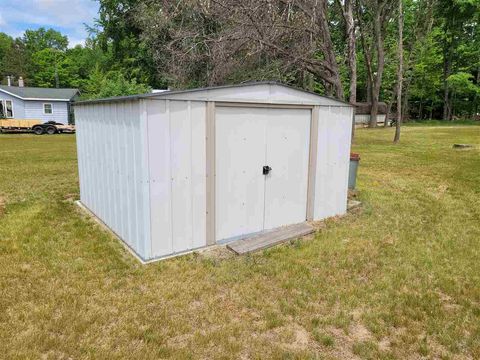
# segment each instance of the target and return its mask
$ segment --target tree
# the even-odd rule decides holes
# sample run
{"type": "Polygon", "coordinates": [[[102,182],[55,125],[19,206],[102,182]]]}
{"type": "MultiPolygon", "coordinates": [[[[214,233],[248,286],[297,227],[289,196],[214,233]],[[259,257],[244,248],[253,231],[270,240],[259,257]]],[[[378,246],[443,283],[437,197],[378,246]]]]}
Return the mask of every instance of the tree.
{"type": "Polygon", "coordinates": [[[24,44],[27,51],[32,54],[39,51],[46,49],[55,49],[61,51],[65,51],[68,46],[68,38],[57,31],[53,29],[46,29],[42,27],[36,30],[26,30],[22,39],[24,44]]]}
{"type": "Polygon", "coordinates": [[[41,87],[60,87],[61,82],[63,85],[64,76],[61,65],[65,58],[65,53],[53,48],[46,48],[32,54],[31,59],[31,73],[30,77],[36,86],[41,87]],[[59,81],[61,77],[62,82],[59,81]]]}
{"type": "Polygon", "coordinates": [[[459,71],[465,70],[464,67],[474,71],[478,71],[479,59],[480,52],[478,49],[478,43],[480,27],[480,1],[476,0],[465,1],[461,0],[439,0],[439,5],[436,14],[441,22],[439,27],[442,31],[440,40],[442,45],[443,53],[443,120],[451,120],[454,111],[453,106],[453,97],[448,82],[448,78],[453,74],[459,71]],[[457,56],[464,51],[464,47],[471,47],[472,45],[477,58],[473,63],[474,69],[463,62],[464,56],[457,56]]]}
{"type": "Polygon", "coordinates": [[[136,80],[127,80],[124,75],[116,71],[112,71],[106,74],[102,73],[97,66],[90,75],[85,88],[84,98],[89,99],[101,98],[117,96],[129,95],[149,93],[151,89],[148,85],[136,83],[136,80]]]}
{"type": "MultiPolygon", "coordinates": [[[[420,74],[415,74],[414,68],[419,69],[419,59],[421,55],[425,53],[427,42],[432,31],[433,17],[433,9],[437,0],[421,0],[419,1],[407,2],[407,9],[402,16],[408,11],[407,21],[403,21],[402,30],[406,28],[406,33],[403,37],[406,44],[406,58],[402,57],[402,62],[403,74],[402,79],[404,84],[402,91],[404,100],[401,111],[402,113],[402,122],[408,114],[408,103],[410,86],[413,80],[419,78],[420,74]]],[[[397,98],[398,84],[398,71],[397,74],[397,81],[394,83],[391,97],[387,107],[386,119],[388,119],[393,104],[397,98]]],[[[436,50],[429,48],[428,53],[431,54],[436,50]]],[[[429,84],[422,81],[421,86],[429,86],[429,84]]],[[[388,122],[385,122],[385,127],[388,126],[388,122]]],[[[431,71],[435,71],[432,67],[431,71]]]]}
{"type": "Polygon", "coordinates": [[[398,143],[400,140],[400,136],[402,117],[402,94],[403,72],[403,21],[404,17],[403,10],[403,0],[398,0],[398,38],[398,64],[397,87],[397,110],[396,129],[394,139],[394,143],[398,143]]]}
{"type": "Polygon", "coordinates": [[[394,2],[389,0],[358,0],[357,10],[360,28],[361,40],[367,73],[368,97],[371,102],[370,127],[376,127],[379,101],[383,75],[385,67],[385,40],[388,22],[393,11],[394,2]]]}
{"type": "Polygon", "coordinates": [[[357,89],[357,67],[356,46],[355,23],[354,21],[353,0],[344,0],[344,3],[342,4],[341,0],[337,0],[342,10],[342,14],[345,22],[345,30],[347,41],[347,61],[350,75],[349,100],[350,104],[354,104],[358,101],[356,99],[357,89]]]}
{"type": "MultiPolygon", "coordinates": [[[[346,55],[349,71],[349,79],[350,83],[349,92],[349,103],[355,106],[357,101],[357,67],[356,44],[355,26],[353,6],[353,0],[344,0],[343,5],[341,0],[337,0],[337,2],[340,6],[345,24],[345,33],[347,41],[347,55],[346,55]]],[[[352,116],[352,125],[351,138],[353,143],[355,132],[355,115],[352,116]]]]}
{"type": "Polygon", "coordinates": [[[5,59],[8,53],[11,49],[13,45],[13,38],[2,32],[0,32],[0,73],[2,76],[5,75],[5,70],[6,66],[5,59]]]}
{"type": "MultiPolygon", "coordinates": [[[[167,1],[152,1],[143,1],[138,7],[135,18],[142,32],[142,36],[153,50],[157,64],[167,64],[169,72],[179,84],[184,84],[191,79],[198,85],[212,85],[226,82],[242,69],[253,67],[257,69],[262,68],[268,72],[280,68],[280,73],[309,73],[319,82],[323,84],[326,93],[343,99],[344,94],[337,57],[330,30],[328,2],[323,0],[313,1],[292,1],[216,0],[209,2],[183,2],[178,4],[167,1]]],[[[243,80],[248,79],[248,73],[244,71],[243,80]]]]}
{"type": "Polygon", "coordinates": [[[1,74],[3,79],[6,76],[13,76],[17,78],[21,76],[26,78],[27,74],[28,58],[23,42],[19,39],[14,39],[10,46],[7,50],[3,58],[3,69],[1,74]]]}
{"type": "MultiPolygon", "coordinates": [[[[136,18],[143,15],[136,12],[147,1],[131,0],[99,0],[100,5],[96,28],[90,28],[91,33],[95,38],[95,42],[102,50],[106,55],[104,59],[103,70],[106,72],[111,70],[120,71],[130,80],[134,80],[139,83],[147,83],[155,87],[164,87],[168,84],[165,77],[164,64],[157,66],[156,65],[151,47],[147,45],[136,18]]],[[[160,25],[160,16],[150,19],[156,24],[160,25]]],[[[182,7],[182,1],[176,5],[172,3],[172,6],[182,7]]]]}

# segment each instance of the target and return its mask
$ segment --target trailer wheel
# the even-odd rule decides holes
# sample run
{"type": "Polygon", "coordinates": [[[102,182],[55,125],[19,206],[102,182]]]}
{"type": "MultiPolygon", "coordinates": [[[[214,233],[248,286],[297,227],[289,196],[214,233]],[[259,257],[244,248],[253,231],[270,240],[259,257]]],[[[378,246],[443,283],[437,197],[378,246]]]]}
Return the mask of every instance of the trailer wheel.
{"type": "Polygon", "coordinates": [[[57,131],[55,127],[51,126],[49,126],[48,128],[47,126],[46,132],[48,135],[52,135],[56,133],[56,131],[57,131]]]}
{"type": "Polygon", "coordinates": [[[37,135],[42,135],[44,131],[42,127],[38,126],[33,128],[33,132],[37,135]]]}

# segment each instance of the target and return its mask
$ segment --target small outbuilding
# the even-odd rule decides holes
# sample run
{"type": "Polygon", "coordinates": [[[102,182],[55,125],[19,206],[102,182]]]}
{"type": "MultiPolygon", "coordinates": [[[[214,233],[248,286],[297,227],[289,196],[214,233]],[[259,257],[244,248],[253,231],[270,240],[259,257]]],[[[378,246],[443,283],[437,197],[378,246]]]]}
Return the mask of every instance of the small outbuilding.
{"type": "Polygon", "coordinates": [[[79,102],[75,104],[81,204],[88,209],[124,241],[133,252],[145,262],[235,240],[270,229],[344,214],[346,210],[353,108],[347,103],[273,82],[257,82],[238,85],[158,93],[79,102]]]}
{"type": "MultiPolygon", "coordinates": [[[[369,125],[371,117],[371,112],[372,104],[369,102],[360,102],[355,104],[355,110],[356,108],[355,117],[355,127],[366,127],[369,125]]],[[[387,104],[384,102],[378,102],[377,119],[377,125],[383,125],[386,119],[387,108],[387,104]]]]}
{"type": "Polygon", "coordinates": [[[0,118],[19,120],[20,122],[34,120],[41,122],[53,121],[58,123],[67,124],[73,122],[71,111],[71,103],[79,96],[79,89],[57,88],[46,88],[24,87],[21,81],[20,86],[0,85],[0,118]]]}

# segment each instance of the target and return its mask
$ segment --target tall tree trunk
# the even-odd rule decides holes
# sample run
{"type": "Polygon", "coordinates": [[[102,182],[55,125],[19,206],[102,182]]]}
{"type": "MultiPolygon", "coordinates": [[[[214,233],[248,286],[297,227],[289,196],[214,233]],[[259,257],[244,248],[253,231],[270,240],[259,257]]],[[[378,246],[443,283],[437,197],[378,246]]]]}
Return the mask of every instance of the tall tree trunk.
{"type": "Polygon", "coordinates": [[[318,23],[322,39],[324,54],[330,68],[330,72],[332,80],[333,89],[335,92],[337,98],[343,100],[344,96],[343,88],[340,77],[340,73],[338,65],[335,54],[333,43],[331,37],[330,29],[327,17],[328,11],[328,2],[324,0],[315,5],[315,10],[318,15],[318,23]]]}
{"type": "Polygon", "coordinates": [[[390,101],[388,102],[386,111],[385,118],[384,127],[388,127],[388,120],[390,116],[391,111],[393,104],[395,101],[397,95],[398,87],[397,83],[395,83],[390,101]]]}
{"type": "Polygon", "coordinates": [[[407,88],[404,84],[403,86],[402,93],[402,123],[408,122],[410,120],[409,105],[408,89],[407,88]]]}
{"type": "Polygon", "coordinates": [[[345,0],[345,6],[344,15],[346,26],[346,30],[348,41],[348,63],[350,75],[350,87],[349,101],[352,105],[356,103],[357,87],[357,77],[356,54],[356,46],[355,27],[353,15],[353,0],[345,0]]]}
{"type": "MultiPolygon", "coordinates": [[[[345,0],[345,13],[344,13],[346,25],[346,30],[348,37],[348,61],[350,76],[349,101],[354,107],[356,103],[357,93],[357,69],[356,62],[357,64],[356,53],[356,46],[355,27],[353,15],[353,0],[345,0]]],[[[355,106],[353,109],[352,123],[351,138],[352,143],[355,135],[355,106]]]]}
{"type": "MultiPolygon", "coordinates": [[[[444,53],[444,70],[443,74],[444,96],[443,120],[451,120],[452,109],[451,108],[451,96],[448,85],[447,80],[451,73],[452,61],[454,45],[454,37],[450,34],[446,34],[444,53]]],[[[452,22],[455,23],[454,19],[453,17],[452,22]]]]}
{"type": "Polygon", "coordinates": [[[400,136],[402,117],[402,93],[403,71],[403,0],[399,0],[399,7],[398,28],[399,32],[398,47],[398,59],[399,63],[398,65],[397,82],[398,86],[397,97],[397,117],[395,134],[394,139],[394,143],[398,143],[400,140],[400,136]]]}
{"type": "MultiPolygon", "coordinates": [[[[353,12],[353,0],[345,0],[344,5],[338,0],[338,3],[341,7],[345,23],[346,30],[347,44],[347,61],[349,69],[350,80],[349,95],[349,100],[350,104],[355,105],[357,96],[357,70],[356,47],[355,25],[354,21],[353,12]]],[[[355,134],[355,107],[354,112],[352,120],[352,142],[355,134]]]]}
{"type": "Polygon", "coordinates": [[[367,102],[369,103],[371,102],[373,74],[373,70],[371,58],[371,50],[367,43],[365,38],[366,38],[365,34],[366,30],[362,20],[361,7],[359,3],[356,8],[357,12],[357,17],[358,21],[360,38],[365,62],[365,66],[367,71],[367,82],[366,80],[367,86],[367,102]]]}
{"type": "Polygon", "coordinates": [[[372,97],[371,102],[372,102],[369,127],[376,127],[377,124],[378,106],[384,68],[385,57],[384,52],[384,41],[382,27],[382,5],[379,5],[376,11],[374,21],[374,30],[377,54],[377,72],[374,77],[374,80],[372,86],[372,97]]]}

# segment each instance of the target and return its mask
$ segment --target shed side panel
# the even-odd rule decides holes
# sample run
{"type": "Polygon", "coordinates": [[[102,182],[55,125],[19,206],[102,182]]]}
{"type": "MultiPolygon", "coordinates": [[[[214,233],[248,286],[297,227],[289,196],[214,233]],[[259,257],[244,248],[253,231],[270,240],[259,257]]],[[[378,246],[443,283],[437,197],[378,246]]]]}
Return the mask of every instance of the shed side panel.
{"type": "Polygon", "coordinates": [[[191,185],[192,191],[193,231],[192,248],[196,248],[206,246],[206,102],[191,102],[191,110],[190,115],[191,123],[191,136],[192,142],[191,151],[192,181],[191,185]]]}
{"type": "Polygon", "coordinates": [[[205,230],[206,195],[205,162],[206,151],[205,144],[205,120],[206,106],[204,102],[186,101],[154,100],[148,102],[147,108],[148,116],[148,126],[150,173],[152,252],[152,257],[157,257],[190,250],[206,245],[205,230]]]}
{"type": "Polygon", "coordinates": [[[172,229],[173,251],[176,252],[191,248],[193,234],[191,174],[192,167],[191,134],[190,104],[186,101],[169,101],[170,109],[170,123],[171,159],[172,189],[172,202],[171,206],[172,214],[172,229]]]}
{"type": "Polygon", "coordinates": [[[145,162],[141,160],[145,137],[142,133],[145,129],[146,124],[141,121],[139,101],[127,101],[129,102],[82,105],[75,107],[75,113],[77,124],[77,146],[79,158],[79,174],[82,203],[88,208],[110,228],[141,257],[145,260],[148,254],[145,249],[150,247],[149,228],[145,227],[150,218],[148,202],[148,193],[145,186],[148,182],[148,169],[145,162]]]}
{"type": "Polygon", "coordinates": [[[148,138],[150,177],[150,204],[151,226],[151,255],[155,257],[171,254],[173,252],[172,235],[171,196],[172,191],[171,186],[170,151],[170,122],[168,109],[167,105],[168,101],[150,101],[147,103],[148,129],[148,138]]]}
{"type": "Polygon", "coordinates": [[[317,160],[314,214],[314,220],[318,220],[333,216],[344,214],[346,212],[348,184],[349,159],[351,138],[352,108],[348,107],[319,107],[317,160]]]}

